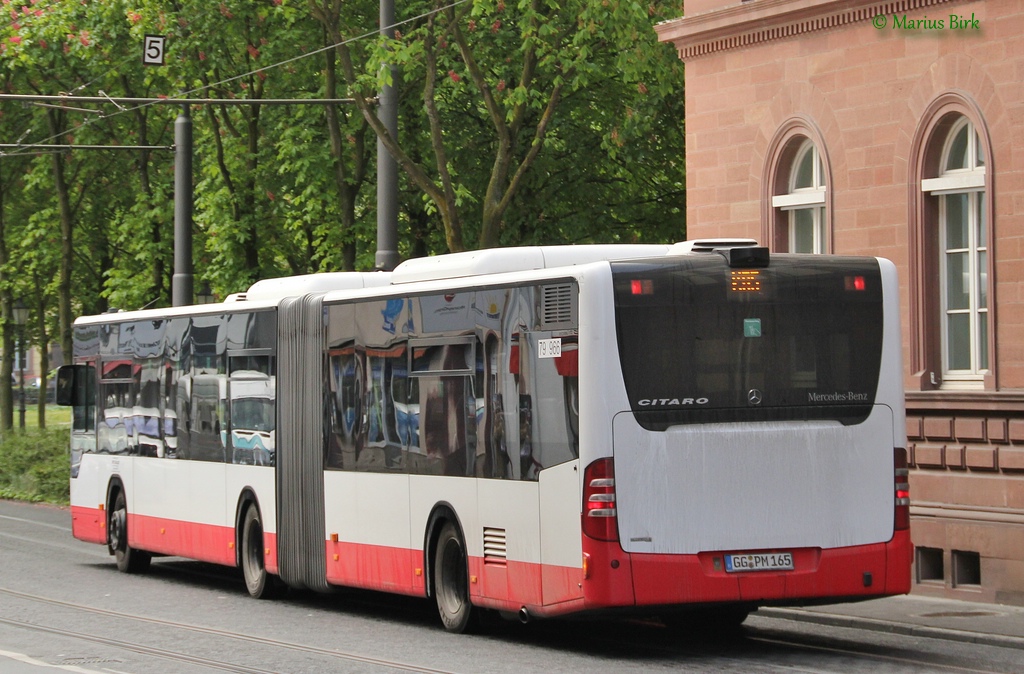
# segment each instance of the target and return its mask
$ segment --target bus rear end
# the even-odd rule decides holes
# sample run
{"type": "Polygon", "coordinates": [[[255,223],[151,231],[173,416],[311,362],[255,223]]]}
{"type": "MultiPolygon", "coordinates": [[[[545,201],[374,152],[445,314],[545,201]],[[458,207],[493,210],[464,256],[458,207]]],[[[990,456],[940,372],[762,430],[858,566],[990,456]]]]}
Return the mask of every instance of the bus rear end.
{"type": "Polygon", "coordinates": [[[892,263],[874,258],[771,255],[764,249],[735,249],[731,251],[612,263],[617,347],[626,401],[609,419],[612,457],[591,462],[584,470],[583,521],[587,606],[732,606],[744,611],[760,605],[792,605],[860,599],[909,592],[911,552],[897,283],[892,263]]]}

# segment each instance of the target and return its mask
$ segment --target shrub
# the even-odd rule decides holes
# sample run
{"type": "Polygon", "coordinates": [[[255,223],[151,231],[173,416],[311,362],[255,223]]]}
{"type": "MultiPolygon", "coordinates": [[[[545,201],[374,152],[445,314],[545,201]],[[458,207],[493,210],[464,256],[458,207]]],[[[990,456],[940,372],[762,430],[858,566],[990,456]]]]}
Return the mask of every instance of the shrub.
{"type": "Polygon", "coordinates": [[[59,427],[51,429],[27,429],[23,431],[14,430],[6,432],[0,438],[0,498],[4,498],[60,504],[67,504],[69,500],[69,438],[67,428],[59,427]]]}

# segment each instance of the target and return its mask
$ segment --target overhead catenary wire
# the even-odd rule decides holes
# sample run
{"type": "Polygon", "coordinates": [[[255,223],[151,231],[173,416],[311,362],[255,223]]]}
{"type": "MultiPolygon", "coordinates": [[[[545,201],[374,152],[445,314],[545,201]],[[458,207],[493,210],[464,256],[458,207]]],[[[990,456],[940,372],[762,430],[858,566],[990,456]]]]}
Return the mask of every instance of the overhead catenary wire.
{"type": "MultiPolygon", "coordinates": [[[[231,105],[266,105],[317,104],[326,105],[335,100],[354,103],[356,99],[247,99],[243,98],[215,99],[202,98],[194,99],[188,97],[259,73],[278,68],[327,51],[379,35],[379,28],[340,42],[328,45],[264,66],[186,91],[180,94],[141,99],[146,102],[136,104],[132,99],[105,96],[89,97],[73,95],[61,95],[53,97],[62,102],[82,103],[87,101],[104,104],[125,101],[134,106],[121,109],[111,113],[99,113],[100,117],[86,120],[79,129],[90,125],[102,119],[106,119],[154,105],[174,104],[181,105],[208,105],[212,104],[231,105]]],[[[448,4],[391,24],[387,29],[394,29],[463,4],[470,0],[455,0],[448,4]]],[[[67,133],[61,132],[31,143],[19,145],[21,149],[28,150],[55,140],[67,133]]],[[[32,96],[15,94],[0,94],[0,99],[28,100],[32,96]]],[[[9,156],[23,153],[21,150],[5,154],[9,156]]],[[[100,79],[95,77],[89,84],[100,79]]]]}
{"type": "MultiPolygon", "coordinates": [[[[57,104],[63,102],[73,102],[79,104],[136,104],[140,107],[165,104],[172,105],[271,105],[312,104],[326,105],[355,103],[355,99],[351,98],[329,99],[313,98],[265,99],[241,98],[213,99],[209,98],[129,97],[54,95],[8,94],[0,94],[0,101],[7,100],[34,102],[51,107],[91,113],[99,111],[85,108],[71,108],[57,104]]],[[[129,111],[125,107],[119,111],[129,111]]],[[[113,116],[118,113],[113,113],[107,116],[113,116]]]]}
{"type": "MultiPolygon", "coordinates": [[[[0,143],[0,148],[14,148],[18,149],[29,148],[36,150],[68,151],[76,149],[99,150],[162,150],[173,151],[176,147],[172,145],[114,145],[64,144],[43,144],[35,143],[29,145],[6,143],[0,143]]],[[[4,153],[0,153],[0,156],[4,156],[4,153]]]]}

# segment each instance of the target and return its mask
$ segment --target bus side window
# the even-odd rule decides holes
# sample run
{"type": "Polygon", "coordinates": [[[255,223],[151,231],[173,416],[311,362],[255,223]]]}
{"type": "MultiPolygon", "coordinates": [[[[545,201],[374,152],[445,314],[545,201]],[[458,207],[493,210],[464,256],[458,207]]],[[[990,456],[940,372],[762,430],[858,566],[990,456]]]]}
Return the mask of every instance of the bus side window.
{"type": "Polygon", "coordinates": [[[574,335],[556,336],[551,330],[519,333],[519,399],[520,479],[535,480],[541,470],[578,458],[578,378],[577,339],[574,335]],[[560,355],[554,356],[540,347],[543,343],[546,349],[558,346],[560,355]]]}
{"type": "Polygon", "coordinates": [[[56,385],[56,397],[55,401],[59,406],[72,406],[72,430],[76,432],[95,431],[95,366],[91,364],[62,365],[58,370],[56,385]]]}
{"type": "Polygon", "coordinates": [[[331,432],[326,450],[325,464],[328,469],[353,469],[358,452],[357,446],[362,426],[362,403],[361,392],[363,379],[360,354],[356,352],[354,345],[349,344],[341,348],[337,348],[329,350],[329,402],[328,407],[331,432]]]}
{"type": "Polygon", "coordinates": [[[427,458],[420,472],[447,475],[471,475],[475,469],[477,430],[476,399],[474,391],[475,360],[474,351],[475,340],[458,337],[449,342],[418,345],[412,344],[412,376],[418,378],[421,447],[427,458]]]}
{"type": "Polygon", "coordinates": [[[131,414],[133,398],[132,391],[134,381],[132,377],[132,359],[104,361],[102,378],[100,384],[100,413],[102,417],[98,430],[98,448],[101,453],[120,454],[130,453],[132,447],[130,441],[132,423],[131,414]]]}

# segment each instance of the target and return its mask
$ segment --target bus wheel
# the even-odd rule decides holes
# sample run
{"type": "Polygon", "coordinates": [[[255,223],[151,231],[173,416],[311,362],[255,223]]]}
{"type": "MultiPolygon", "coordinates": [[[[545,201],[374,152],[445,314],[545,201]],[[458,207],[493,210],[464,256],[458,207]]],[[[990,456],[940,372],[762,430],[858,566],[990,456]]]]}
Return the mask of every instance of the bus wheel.
{"type": "Polygon", "coordinates": [[[128,516],[125,497],[123,492],[119,492],[115,500],[115,505],[109,516],[108,524],[109,538],[109,549],[115,557],[117,568],[123,573],[142,573],[148,569],[151,561],[151,553],[131,548],[128,544],[128,516]]]}
{"type": "Polygon", "coordinates": [[[243,519],[241,549],[243,573],[248,591],[251,596],[258,599],[265,599],[270,598],[276,594],[277,585],[274,580],[266,570],[264,562],[264,541],[262,523],[259,511],[255,504],[249,504],[243,519]]]}
{"type": "Polygon", "coordinates": [[[442,528],[437,544],[433,566],[435,599],[441,620],[446,630],[455,633],[464,633],[472,627],[473,608],[468,596],[468,574],[467,559],[463,542],[456,526],[448,521],[442,528]]]}

